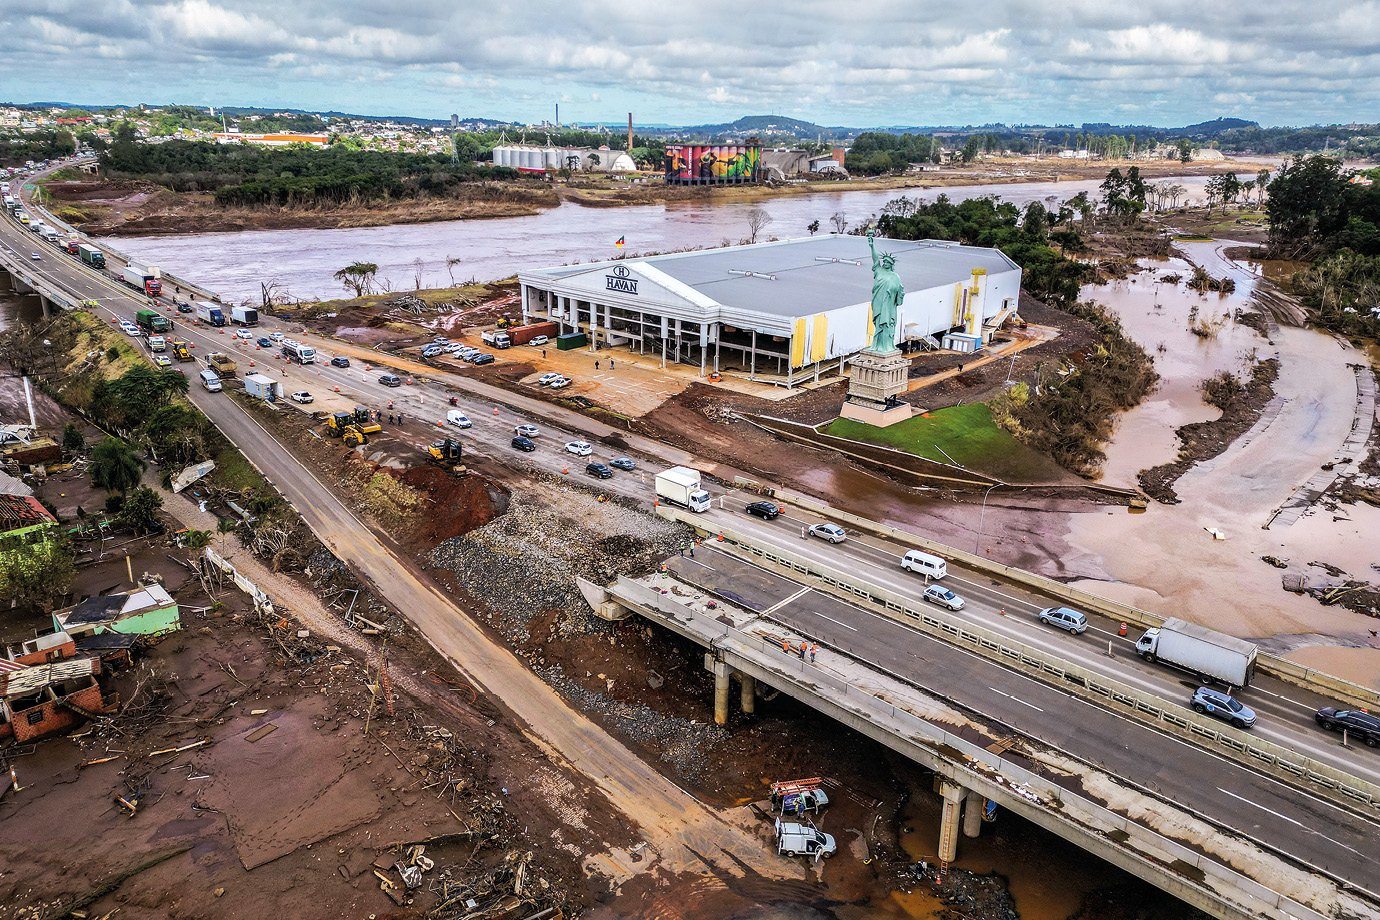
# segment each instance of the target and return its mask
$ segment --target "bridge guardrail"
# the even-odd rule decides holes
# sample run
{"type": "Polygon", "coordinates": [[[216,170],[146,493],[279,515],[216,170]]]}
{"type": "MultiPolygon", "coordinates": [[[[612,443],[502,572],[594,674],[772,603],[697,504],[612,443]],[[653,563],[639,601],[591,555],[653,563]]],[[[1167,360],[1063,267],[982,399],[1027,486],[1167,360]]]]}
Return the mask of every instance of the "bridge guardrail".
{"type": "MultiPolygon", "coordinates": [[[[1201,719],[1186,709],[1168,704],[1159,697],[1093,671],[1061,661],[1032,646],[973,625],[927,605],[916,605],[901,595],[780,548],[766,547],[732,528],[714,528],[713,532],[745,551],[796,573],[812,577],[848,595],[878,604],[892,618],[996,662],[1021,671],[1159,729],[1228,756],[1251,767],[1266,770],[1289,781],[1302,782],[1348,804],[1380,809],[1380,786],[1275,743],[1259,739],[1245,731],[1201,719]]],[[[662,506],[657,509],[664,516],[706,530],[692,513],[662,506]]]]}
{"type": "MultiPolygon", "coordinates": [[[[1181,887],[1220,904],[1226,898],[1212,881],[1221,882],[1257,901],[1258,905],[1230,904],[1242,918],[1263,916],[1260,905],[1272,908],[1276,917],[1323,919],[1324,915],[1205,855],[1200,848],[1187,846],[936,725],[849,681],[781,652],[778,646],[714,619],[698,616],[692,629],[686,619],[696,615],[681,604],[667,610],[666,599],[647,586],[622,576],[612,591],[617,601],[655,612],[657,621],[673,621],[681,634],[708,642],[710,648],[733,655],[732,667],[780,689],[783,681],[793,684],[797,700],[811,697],[868,722],[894,741],[924,755],[911,757],[922,763],[938,763],[948,778],[1051,830],[1053,821],[1073,823],[1094,843],[1093,850],[1105,858],[1113,845],[1144,872],[1172,875],[1181,887]],[[842,697],[843,703],[831,703],[822,689],[842,697]],[[1176,863],[1191,868],[1188,872],[1174,872],[1176,863]],[[888,720],[897,726],[893,731],[883,727],[888,720]],[[1163,860],[1150,859],[1144,853],[1152,853],[1163,860]],[[1196,872],[1207,884],[1192,879],[1196,872]],[[1140,847],[1126,845],[1134,840],[1140,847]]],[[[1183,810],[1211,825],[1212,819],[1183,810]]]]}
{"type": "MultiPolygon", "coordinates": [[[[1066,599],[1077,606],[1144,629],[1161,626],[1165,618],[1140,608],[1107,599],[1043,576],[1000,563],[930,539],[835,508],[827,503],[794,493],[778,490],[773,493],[773,498],[838,521],[860,530],[950,559],[967,567],[1021,584],[1046,594],[1066,599]]],[[[1258,653],[1257,666],[1263,672],[1303,688],[1330,695],[1351,705],[1371,709],[1380,709],[1380,692],[1267,653],[1258,653]]]]}

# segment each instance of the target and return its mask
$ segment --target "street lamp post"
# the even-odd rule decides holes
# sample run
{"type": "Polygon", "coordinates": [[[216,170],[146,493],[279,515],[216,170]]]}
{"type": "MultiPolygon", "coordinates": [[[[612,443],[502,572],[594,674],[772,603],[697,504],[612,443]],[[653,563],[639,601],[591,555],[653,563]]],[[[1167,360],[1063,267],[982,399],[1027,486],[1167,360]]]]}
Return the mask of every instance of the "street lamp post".
{"type": "Polygon", "coordinates": [[[983,531],[985,518],[985,508],[988,496],[992,490],[997,487],[998,483],[994,483],[985,490],[981,508],[979,526],[975,542],[974,554],[980,554],[980,546],[983,535],[983,531]]]}

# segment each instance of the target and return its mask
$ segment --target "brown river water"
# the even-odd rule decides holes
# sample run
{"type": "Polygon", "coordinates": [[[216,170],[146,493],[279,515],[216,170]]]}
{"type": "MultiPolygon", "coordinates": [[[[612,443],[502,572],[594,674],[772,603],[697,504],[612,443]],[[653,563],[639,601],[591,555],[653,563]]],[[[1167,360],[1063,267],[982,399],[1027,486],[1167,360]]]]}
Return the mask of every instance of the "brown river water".
{"type": "MultiPolygon", "coordinates": [[[[827,233],[833,213],[844,212],[852,227],[879,211],[891,200],[902,195],[929,201],[945,193],[954,201],[994,194],[1022,206],[1036,199],[1053,206],[1084,190],[1095,196],[1099,181],[1085,180],[922,189],[837,191],[736,203],[683,202],[625,207],[588,207],[567,203],[531,216],[331,230],[281,230],[115,238],[111,245],[232,300],[260,297],[260,281],[275,280],[294,298],[311,299],[345,296],[333,272],[358,260],[380,265],[379,278],[398,291],[416,287],[414,260],[421,259],[421,287],[442,287],[452,283],[446,259],[460,259],[453,271],[454,281],[504,279],[521,270],[607,259],[620,255],[716,246],[743,239],[748,234],[747,213],[760,206],[772,219],[760,238],[808,236],[807,225],[816,220],[827,233]],[[613,243],[624,236],[627,246],[619,251],[613,243]]],[[[1170,180],[1186,187],[1190,198],[1200,195],[1206,178],[1194,175],[1170,180]]]]}

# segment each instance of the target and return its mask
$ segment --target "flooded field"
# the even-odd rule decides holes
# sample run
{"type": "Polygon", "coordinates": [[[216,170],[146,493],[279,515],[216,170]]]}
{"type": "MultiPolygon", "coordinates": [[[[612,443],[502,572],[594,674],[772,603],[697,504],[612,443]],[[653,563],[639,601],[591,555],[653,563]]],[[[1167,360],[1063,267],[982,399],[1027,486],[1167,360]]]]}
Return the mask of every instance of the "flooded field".
{"type": "Polygon", "coordinates": [[[1203,402],[1197,384],[1223,369],[1240,373],[1252,358],[1277,356],[1281,363],[1274,399],[1255,426],[1217,457],[1193,468],[1176,484],[1180,505],[1153,504],[1145,515],[1127,515],[1123,510],[1069,516],[1069,555],[1089,578],[1082,587],[1163,613],[1176,612],[1234,634],[1268,640],[1314,663],[1325,658],[1336,674],[1380,687],[1380,647],[1372,647],[1374,619],[1281,590],[1281,572],[1260,560],[1269,554],[1300,570],[1322,574],[1313,561],[1339,566],[1355,577],[1375,579],[1373,535],[1380,531],[1380,513],[1370,506],[1316,507],[1295,523],[1265,528],[1278,508],[1336,454],[1356,420],[1354,364],[1365,364],[1366,355],[1335,337],[1309,329],[1281,328],[1270,342],[1233,318],[1238,309],[1248,309],[1259,277],[1253,267],[1224,258],[1229,242],[1179,243],[1190,259],[1216,277],[1231,276],[1237,285],[1235,293],[1201,295],[1180,285],[1156,284],[1167,272],[1187,274],[1183,260],[1169,260],[1127,281],[1085,292],[1119,313],[1129,334],[1151,352],[1164,381],[1149,400],[1124,415],[1110,447],[1103,478],[1110,483],[1132,485],[1137,471],[1174,458],[1178,425],[1217,418],[1219,411],[1203,402]],[[1210,335],[1199,337],[1188,330],[1191,319],[1214,325],[1210,335]],[[1213,539],[1209,528],[1222,530],[1226,540],[1213,539]],[[1317,646],[1351,646],[1343,651],[1317,646]]]}
{"type": "MultiPolygon", "coordinates": [[[[760,207],[772,218],[761,238],[807,237],[807,225],[817,220],[827,233],[833,213],[843,213],[851,228],[881,210],[889,200],[903,196],[930,201],[945,193],[954,201],[993,194],[1021,205],[1039,199],[1053,205],[1084,191],[1096,195],[1099,181],[1085,181],[961,186],[946,189],[860,190],[789,196],[756,202],[694,203],[602,208],[565,204],[533,216],[333,230],[256,231],[120,238],[112,245],[233,300],[259,297],[261,281],[276,281],[295,298],[310,299],[342,296],[343,287],[332,277],[335,271],[358,260],[379,264],[379,280],[394,290],[412,290],[420,273],[422,287],[439,287],[473,278],[483,282],[508,277],[524,269],[613,258],[620,254],[660,252],[735,243],[748,235],[747,212],[760,207]],[[626,250],[613,246],[617,239],[626,237],[626,250]]],[[[1205,177],[1191,176],[1168,180],[1187,187],[1190,199],[1201,194],[1205,177]]]]}

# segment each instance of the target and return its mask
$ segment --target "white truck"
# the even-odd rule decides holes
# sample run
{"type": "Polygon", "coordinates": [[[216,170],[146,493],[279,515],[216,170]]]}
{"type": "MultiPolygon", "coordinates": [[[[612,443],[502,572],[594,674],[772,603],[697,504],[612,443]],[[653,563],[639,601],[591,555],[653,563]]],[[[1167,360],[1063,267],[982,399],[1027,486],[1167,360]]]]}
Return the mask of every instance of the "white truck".
{"type": "Polygon", "coordinates": [[[195,306],[195,315],[201,322],[206,323],[214,327],[222,327],[226,325],[226,321],[224,313],[219,305],[206,301],[196,301],[195,306]]]}
{"type": "Polygon", "coordinates": [[[815,861],[835,854],[837,850],[835,838],[831,835],[821,831],[811,825],[777,819],[775,823],[777,841],[779,854],[793,856],[803,855],[812,857],[815,861]]]}
{"type": "Polygon", "coordinates": [[[822,778],[810,778],[772,783],[771,789],[771,802],[773,811],[778,811],[783,815],[803,815],[809,812],[817,812],[828,806],[830,800],[822,785],[822,778]]]}
{"type": "Polygon", "coordinates": [[[481,334],[481,339],[485,344],[498,349],[505,349],[511,347],[511,339],[508,333],[500,331],[486,331],[481,334]]]}
{"type": "Polygon", "coordinates": [[[701,513],[709,510],[711,505],[711,496],[701,486],[700,475],[698,471],[685,467],[674,467],[656,475],[655,480],[656,493],[658,500],[685,508],[695,513],[701,513]]]}
{"type": "Polygon", "coordinates": [[[233,325],[250,327],[257,326],[259,321],[258,312],[255,308],[236,306],[231,309],[230,319],[233,325]]]}
{"type": "Polygon", "coordinates": [[[1159,661],[1191,673],[1201,681],[1217,680],[1232,687],[1241,688],[1249,685],[1256,664],[1257,648],[1253,643],[1171,617],[1158,628],[1148,629],[1136,643],[1136,652],[1149,662],[1159,661]]]}
{"type": "Polygon", "coordinates": [[[281,398],[285,392],[281,383],[263,374],[254,373],[248,375],[244,378],[245,392],[252,397],[270,401],[281,398]]]}
{"type": "Polygon", "coordinates": [[[162,290],[161,281],[161,272],[156,266],[152,266],[130,259],[122,269],[121,278],[125,283],[139,290],[149,297],[156,297],[160,295],[162,290]]]}

